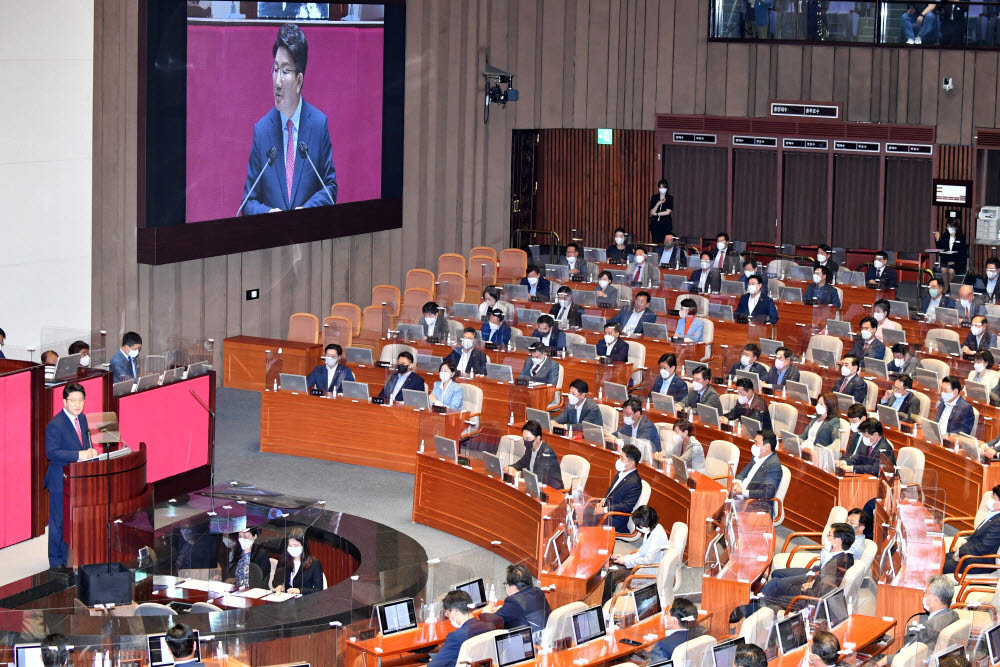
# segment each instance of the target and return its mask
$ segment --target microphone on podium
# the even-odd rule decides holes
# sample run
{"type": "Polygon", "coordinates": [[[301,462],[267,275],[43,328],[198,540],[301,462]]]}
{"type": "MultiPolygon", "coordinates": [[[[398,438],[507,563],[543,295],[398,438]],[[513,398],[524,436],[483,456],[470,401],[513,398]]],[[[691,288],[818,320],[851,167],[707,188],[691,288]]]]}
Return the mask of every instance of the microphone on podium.
{"type": "Polygon", "coordinates": [[[307,146],[304,142],[300,141],[298,144],[298,150],[300,155],[304,158],[308,160],[317,178],[323,187],[331,201],[334,205],[336,203],[335,199],[320,175],[314,163],[311,159],[307,146]]]}
{"type": "Polygon", "coordinates": [[[249,191],[248,191],[241,204],[235,216],[238,217],[262,176],[267,167],[273,165],[278,153],[276,147],[271,147],[267,152],[267,162],[261,170],[249,191]]]}

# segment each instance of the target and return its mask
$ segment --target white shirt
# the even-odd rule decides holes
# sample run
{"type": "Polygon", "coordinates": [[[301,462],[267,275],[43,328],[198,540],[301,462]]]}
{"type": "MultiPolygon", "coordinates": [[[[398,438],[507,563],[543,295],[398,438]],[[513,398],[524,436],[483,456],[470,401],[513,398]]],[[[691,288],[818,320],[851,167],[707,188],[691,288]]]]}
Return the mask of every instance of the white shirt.
{"type": "Polygon", "coordinates": [[[704,292],[707,279],[708,279],[710,269],[702,269],[699,282],[699,291],[704,292]]]}
{"type": "Polygon", "coordinates": [[[336,373],[337,367],[339,363],[332,368],[327,365],[327,385],[324,390],[328,389],[332,384],[336,373]]]}
{"type": "Polygon", "coordinates": [[[746,486],[753,481],[754,477],[764,462],[770,455],[769,453],[768,457],[760,458],[755,458],[753,465],[745,477],[740,483],[742,492],[746,490],[746,486]]]}
{"type": "Polygon", "coordinates": [[[987,292],[993,293],[996,287],[997,281],[1000,277],[987,281],[987,292]]]}
{"type": "Polygon", "coordinates": [[[750,296],[748,300],[748,315],[752,316],[752,315],[760,297],[760,293],[759,291],[755,294],[750,296]]]}
{"type": "Polygon", "coordinates": [[[638,325],[640,321],[642,316],[645,311],[633,311],[626,323],[624,327],[625,331],[629,333],[633,332],[638,325]]]}
{"type": "Polygon", "coordinates": [[[662,379],[661,388],[658,393],[660,393],[664,395],[668,394],[668,390],[674,376],[674,374],[671,374],[670,378],[662,379]]]}
{"type": "Polygon", "coordinates": [[[568,318],[568,311],[570,304],[566,303],[565,305],[560,304],[560,309],[556,317],[556,320],[562,322],[566,322],[568,318]]]}
{"type": "Polygon", "coordinates": [[[541,343],[542,341],[545,346],[550,346],[551,335],[552,335],[550,330],[550,332],[541,338],[541,343]]]}
{"type": "Polygon", "coordinates": [[[957,398],[950,403],[946,403],[939,422],[939,428],[942,435],[946,435],[948,432],[948,425],[951,413],[957,402],[957,398]]]}
{"type": "Polygon", "coordinates": [[[288,582],[290,587],[292,581],[293,581],[299,570],[301,565],[301,560],[296,562],[293,558],[293,568],[290,575],[288,582]]]}
{"type": "Polygon", "coordinates": [[[468,372],[467,369],[468,364],[471,358],[471,350],[464,350],[464,347],[457,365],[458,371],[463,373],[468,372]]]}
{"type": "Polygon", "coordinates": [[[668,537],[662,525],[658,523],[645,538],[642,544],[634,553],[626,555],[622,558],[622,565],[628,568],[633,568],[637,566],[658,564],[661,560],[668,545],[668,537]]]}
{"type": "Polygon", "coordinates": [[[841,553],[846,553],[842,550],[837,552],[829,552],[823,548],[820,555],[821,567],[827,563],[835,556],[841,553]]]}

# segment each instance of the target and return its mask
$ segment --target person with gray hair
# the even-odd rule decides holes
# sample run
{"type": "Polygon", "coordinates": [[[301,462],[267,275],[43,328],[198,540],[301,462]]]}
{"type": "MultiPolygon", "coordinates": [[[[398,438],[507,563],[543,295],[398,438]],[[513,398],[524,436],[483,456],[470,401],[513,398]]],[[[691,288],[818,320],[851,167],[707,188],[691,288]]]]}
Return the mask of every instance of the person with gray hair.
{"type": "MultiPolygon", "coordinates": [[[[917,615],[907,627],[904,642],[904,646],[915,642],[924,643],[931,651],[936,644],[940,633],[944,628],[960,619],[956,611],[949,607],[953,599],[955,586],[946,575],[937,575],[931,578],[924,593],[922,601],[926,613],[917,615]]],[[[892,664],[891,656],[887,663],[892,664]]]]}

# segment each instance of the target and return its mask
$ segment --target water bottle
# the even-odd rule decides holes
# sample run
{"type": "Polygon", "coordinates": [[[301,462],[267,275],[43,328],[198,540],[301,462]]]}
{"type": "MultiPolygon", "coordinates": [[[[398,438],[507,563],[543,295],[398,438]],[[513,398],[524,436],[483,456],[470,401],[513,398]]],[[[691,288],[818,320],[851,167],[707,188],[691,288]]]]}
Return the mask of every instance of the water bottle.
{"type": "Polygon", "coordinates": [[[277,378],[275,378],[273,384],[273,391],[276,392],[278,391],[278,383],[277,378]]]}
{"type": "Polygon", "coordinates": [[[787,398],[787,394],[786,387],[784,384],[782,387],[782,399],[786,399],[787,398]]]}
{"type": "Polygon", "coordinates": [[[490,586],[488,596],[488,601],[490,605],[494,605],[497,601],[497,598],[495,588],[495,584],[491,583],[490,586]]]}
{"type": "Polygon", "coordinates": [[[602,384],[599,388],[599,392],[598,401],[604,400],[603,399],[603,387],[602,384]]]}
{"type": "Polygon", "coordinates": [[[509,417],[509,421],[508,425],[513,425],[514,423],[514,415],[513,411],[511,411],[509,417]]]}

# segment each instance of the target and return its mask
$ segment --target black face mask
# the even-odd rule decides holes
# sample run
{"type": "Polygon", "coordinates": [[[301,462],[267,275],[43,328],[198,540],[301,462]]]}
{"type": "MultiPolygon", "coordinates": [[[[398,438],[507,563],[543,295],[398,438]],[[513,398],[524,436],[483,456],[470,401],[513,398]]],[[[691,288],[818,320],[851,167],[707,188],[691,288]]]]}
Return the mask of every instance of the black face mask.
{"type": "Polygon", "coordinates": [[[408,372],[409,370],[409,365],[407,364],[397,364],[396,369],[399,374],[404,374],[408,372]]]}
{"type": "Polygon", "coordinates": [[[532,439],[524,439],[524,443],[527,448],[532,449],[535,443],[535,439],[534,438],[532,439]]]}

